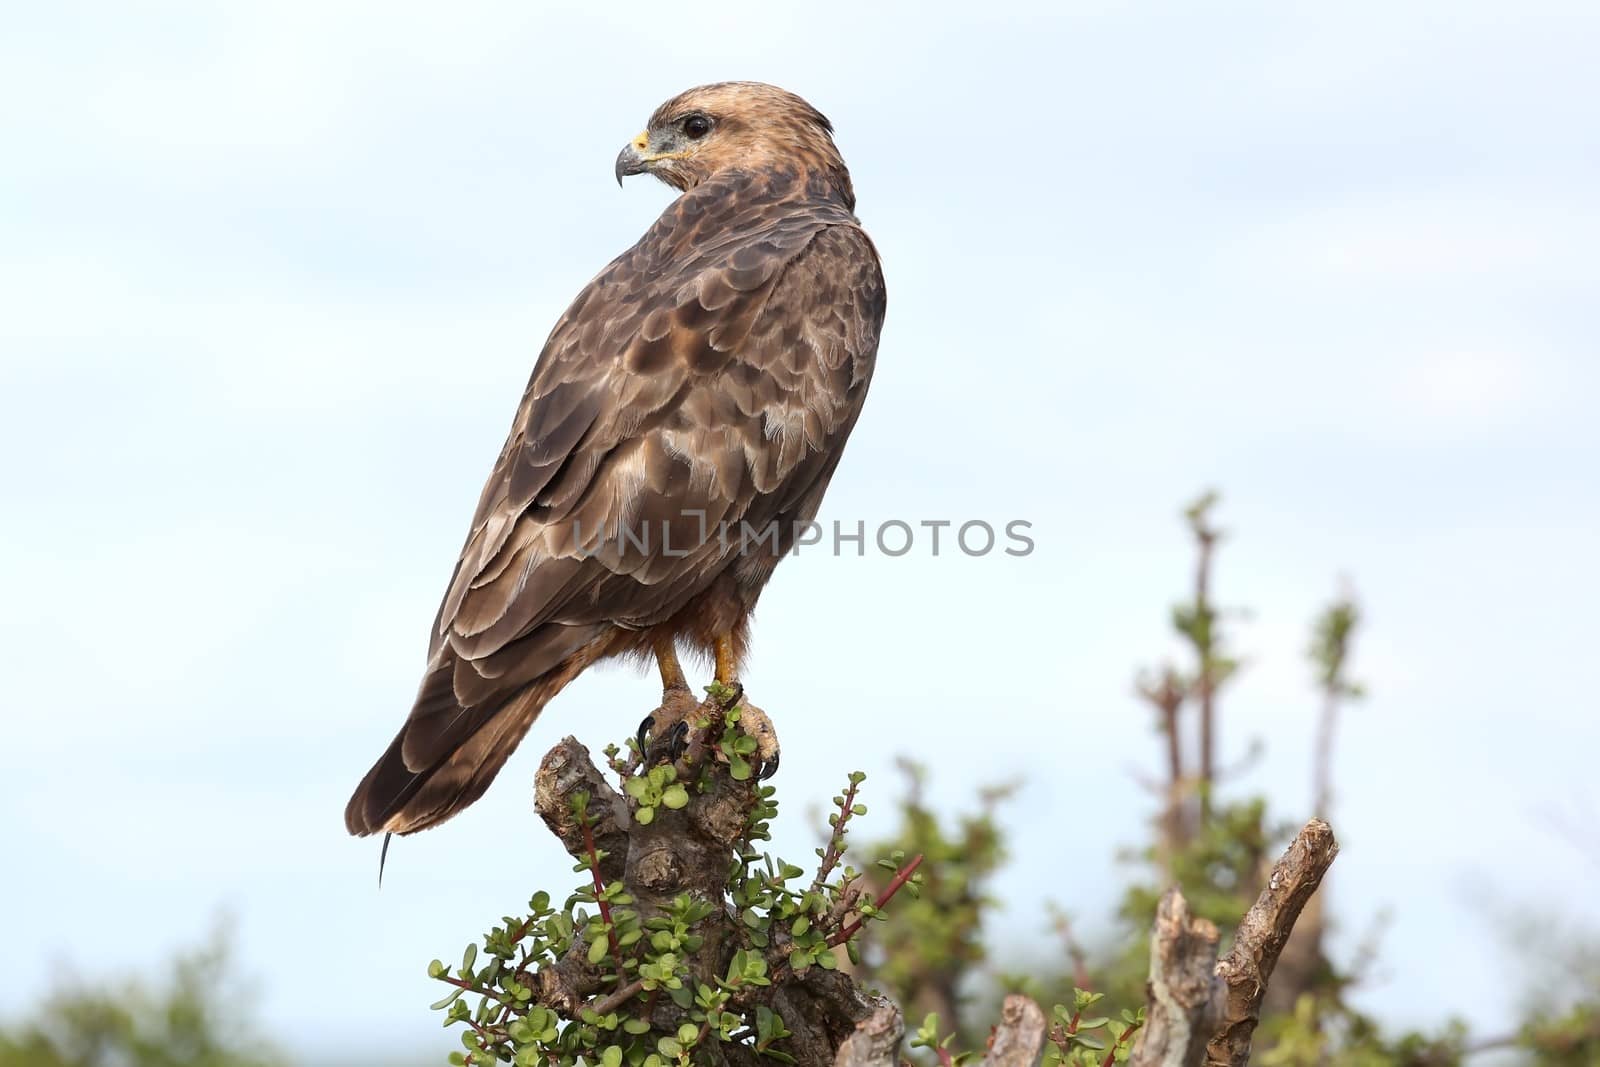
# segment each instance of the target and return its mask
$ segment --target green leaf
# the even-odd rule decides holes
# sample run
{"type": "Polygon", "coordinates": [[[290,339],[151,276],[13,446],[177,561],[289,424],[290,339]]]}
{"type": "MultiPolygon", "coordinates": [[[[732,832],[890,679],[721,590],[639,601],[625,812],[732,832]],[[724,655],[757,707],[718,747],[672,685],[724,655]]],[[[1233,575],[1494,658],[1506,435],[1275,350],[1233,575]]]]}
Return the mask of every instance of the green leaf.
{"type": "Polygon", "coordinates": [[[460,998],[465,991],[458,987],[453,989],[450,993],[436,1001],[430,1005],[430,1010],[441,1010],[448,1007],[459,998],[460,998]]]}
{"type": "Polygon", "coordinates": [[[650,806],[641,806],[635,813],[635,821],[640,825],[648,825],[653,821],[654,815],[654,808],[650,806]]]}
{"type": "Polygon", "coordinates": [[[600,1062],[602,1067],[620,1067],[623,1059],[623,1049],[617,1045],[611,1045],[606,1047],[602,1053],[600,1062]]]}
{"type": "Polygon", "coordinates": [[[606,940],[602,937],[597,937],[590,943],[587,954],[587,959],[590,964],[597,965],[605,958],[608,948],[606,940]]]}
{"type": "Polygon", "coordinates": [[[730,777],[737,781],[747,781],[751,775],[751,768],[749,763],[740,755],[736,752],[729,752],[728,756],[730,777]]]}
{"type": "Polygon", "coordinates": [[[680,784],[673,784],[663,791],[661,801],[664,806],[672,810],[679,810],[686,806],[689,800],[688,791],[680,784]]]}

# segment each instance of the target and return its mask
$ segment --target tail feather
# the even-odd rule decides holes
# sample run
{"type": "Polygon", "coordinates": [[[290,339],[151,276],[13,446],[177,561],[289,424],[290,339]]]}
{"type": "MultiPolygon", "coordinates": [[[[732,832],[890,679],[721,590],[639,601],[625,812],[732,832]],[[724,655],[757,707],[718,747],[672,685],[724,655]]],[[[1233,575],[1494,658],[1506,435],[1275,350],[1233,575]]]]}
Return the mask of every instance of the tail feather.
{"type": "Polygon", "coordinates": [[[549,700],[597,657],[591,644],[572,653],[547,672],[506,692],[504,696],[468,707],[457,702],[452,681],[457,663],[447,652],[425,678],[411,716],[357,787],[346,806],[345,825],[352,835],[365,836],[381,832],[409,834],[441,824],[477,800],[490,785],[549,700]],[[418,735],[430,742],[419,745],[418,735]]]}

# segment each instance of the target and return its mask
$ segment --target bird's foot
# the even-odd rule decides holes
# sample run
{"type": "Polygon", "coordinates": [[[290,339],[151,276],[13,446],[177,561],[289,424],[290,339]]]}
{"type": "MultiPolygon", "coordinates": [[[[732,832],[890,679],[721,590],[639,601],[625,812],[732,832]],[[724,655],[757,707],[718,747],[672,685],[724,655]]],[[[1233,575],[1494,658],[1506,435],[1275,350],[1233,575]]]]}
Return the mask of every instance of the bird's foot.
{"type": "Polygon", "coordinates": [[[662,761],[676,762],[688,747],[691,721],[696,717],[699,705],[688,688],[675,688],[664,690],[661,705],[640,723],[636,737],[639,752],[646,767],[662,761]]]}
{"type": "Polygon", "coordinates": [[[704,703],[698,703],[687,689],[674,687],[664,690],[661,705],[641,722],[637,732],[636,741],[643,766],[648,767],[663,762],[678,762],[698,744],[715,745],[720,734],[723,755],[735,768],[741,764],[755,777],[764,780],[776,773],[779,765],[780,748],[774,727],[765,712],[745,700],[743,687],[736,683],[732,685],[713,684],[704,703]],[[718,718],[730,716],[737,730],[734,736],[724,733],[718,718]],[[695,723],[712,727],[698,742],[694,736],[695,723]]]}
{"type": "MultiPolygon", "coordinates": [[[[757,778],[764,781],[776,773],[780,760],[780,746],[772,722],[764,711],[745,700],[743,687],[736,684],[731,687],[723,686],[711,693],[711,699],[726,712],[734,713],[739,731],[747,740],[735,739],[732,747],[739,760],[752,764],[757,778]]],[[[731,757],[729,763],[738,766],[731,757]]]]}
{"type": "Polygon", "coordinates": [[[765,712],[751,704],[745,703],[740,706],[739,728],[747,735],[755,739],[757,743],[755,755],[758,768],[757,777],[761,780],[769,779],[778,771],[780,760],[780,746],[773,724],[765,712]]]}

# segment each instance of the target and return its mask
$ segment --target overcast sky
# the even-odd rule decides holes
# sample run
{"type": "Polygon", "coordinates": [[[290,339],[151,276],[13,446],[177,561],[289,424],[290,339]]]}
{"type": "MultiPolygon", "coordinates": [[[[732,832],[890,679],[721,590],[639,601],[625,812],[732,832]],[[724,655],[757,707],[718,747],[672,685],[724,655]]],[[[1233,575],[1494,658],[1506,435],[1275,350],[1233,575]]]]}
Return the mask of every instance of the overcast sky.
{"type": "Polygon", "coordinates": [[[1600,127],[1592,4],[1040,5],[356,4],[34,4],[12,10],[0,42],[0,568],[3,732],[0,736],[0,1015],[29,1003],[52,964],[94,973],[148,965],[232,909],[274,1033],[299,1052],[445,1052],[424,964],[454,952],[538,887],[567,888],[571,866],[529,815],[538,755],[567,731],[596,746],[625,737],[653,702],[655,681],[617,667],[588,675],[557,699],[487,798],[443,830],[396,843],[383,892],[375,891],[376,843],[346,839],[341,808],[410,705],[438,597],[543,336],[579,287],[648,225],[672,194],[640,179],[617,191],[611,160],[662,98],[725,77],[768,80],[800,92],[833,118],[889,282],[889,315],[871,398],[824,507],[824,520],[1028,519],[1038,548],[1027,558],[801,556],[782,565],[760,608],[748,685],[783,736],[783,851],[808,856],[807,809],[857,765],[885,813],[900,752],[927,763],[941,807],[957,812],[986,781],[1025,783],[1007,813],[1018,856],[996,889],[1023,930],[1044,929],[1047,897],[1102,925],[1126,874],[1111,859],[1151,811],[1134,773],[1159,766],[1148,716],[1129,692],[1134,669],[1171,651],[1164,618],[1191,565],[1177,510],[1208,484],[1225,491],[1221,597],[1252,612],[1236,631],[1248,667],[1226,707],[1222,741],[1231,760],[1260,737],[1267,755],[1236,788],[1266,791],[1283,819],[1305,816],[1315,704],[1303,655],[1309,621],[1348,574],[1368,611],[1354,667],[1373,695],[1346,719],[1337,755],[1341,857],[1327,888],[1346,950],[1387,910],[1381,973],[1360,1001],[1393,1022],[1505,1024],[1505,953],[1488,913],[1535,901],[1555,922],[1600,920],[1593,896],[1554,890],[1593,882],[1594,758],[1600,359],[1600,127]],[[1059,819],[1075,809],[1093,816],[1069,837],[1059,819]]]}

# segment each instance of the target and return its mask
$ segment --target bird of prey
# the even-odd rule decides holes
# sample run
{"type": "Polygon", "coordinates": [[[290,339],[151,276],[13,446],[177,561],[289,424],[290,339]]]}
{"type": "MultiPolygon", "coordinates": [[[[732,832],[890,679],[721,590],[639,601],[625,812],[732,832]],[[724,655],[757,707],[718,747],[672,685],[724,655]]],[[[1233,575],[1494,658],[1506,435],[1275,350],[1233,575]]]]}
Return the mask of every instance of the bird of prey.
{"type": "MultiPolygon", "coordinates": [[[[887,302],[878,256],[856,217],[851,179],[823,115],[799,97],[768,84],[733,81],[693,88],[663,103],[615,161],[615,177],[650,173],[682,192],[642,237],[584,288],[555,325],[534,367],[509,435],[486,485],[432,630],[426,671],[409,717],[349,800],[344,819],[351,834],[408,834],[440,824],[479,798],[550,699],[590,665],[616,655],[654,656],[667,700],[689,690],[676,653],[680,646],[712,657],[718,683],[735,687],[747,644],[749,616],[777,561],[816,512],[867,394],[887,302]]],[[[765,737],[761,757],[775,759],[775,739],[765,737]]]]}

